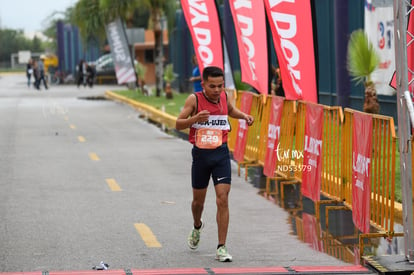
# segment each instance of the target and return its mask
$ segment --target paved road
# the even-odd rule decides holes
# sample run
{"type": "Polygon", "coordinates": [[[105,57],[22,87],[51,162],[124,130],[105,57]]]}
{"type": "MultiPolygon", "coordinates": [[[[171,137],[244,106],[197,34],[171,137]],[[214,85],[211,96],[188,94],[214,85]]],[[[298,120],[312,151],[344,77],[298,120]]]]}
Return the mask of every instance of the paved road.
{"type": "Polygon", "coordinates": [[[315,251],[292,235],[287,212],[257,194],[257,189],[245,182],[243,177],[237,177],[236,165],[233,165],[233,181],[230,202],[231,217],[228,240],[228,248],[234,259],[233,263],[220,263],[214,260],[216,242],[215,205],[214,190],[210,187],[206,203],[204,218],[206,226],[199,249],[191,252],[186,245],[186,238],[192,224],[190,209],[191,193],[190,181],[191,145],[186,141],[167,135],[155,126],[139,118],[139,114],[127,105],[107,100],[88,100],[84,98],[103,95],[106,90],[123,89],[119,86],[103,86],[79,89],[74,86],[53,86],[48,90],[37,91],[26,87],[24,75],[0,75],[0,272],[88,270],[101,261],[108,263],[111,269],[202,268],[214,268],[317,266],[350,266],[337,259],[322,253],[315,251]]]}

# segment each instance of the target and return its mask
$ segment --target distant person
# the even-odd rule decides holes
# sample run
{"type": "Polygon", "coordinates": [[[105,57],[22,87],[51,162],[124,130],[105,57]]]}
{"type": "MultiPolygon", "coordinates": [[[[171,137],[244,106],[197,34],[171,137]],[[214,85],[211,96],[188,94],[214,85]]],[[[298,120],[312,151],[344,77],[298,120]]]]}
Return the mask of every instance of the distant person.
{"type": "Polygon", "coordinates": [[[285,97],[285,93],[283,88],[281,75],[279,67],[275,68],[276,67],[272,66],[273,79],[272,80],[271,94],[283,97],[285,97]]]}
{"type": "Polygon", "coordinates": [[[203,89],[201,83],[201,76],[200,71],[198,65],[197,58],[194,54],[192,57],[192,62],[194,66],[193,68],[192,75],[189,80],[192,82],[193,82],[193,90],[196,94],[196,92],[201,92],[203,89]]]}
{"type": "Polygon", "coordinates": [[[30,58],[27,64],[26,72],[27,78],[27,84],[30,89],[31,83],[31,77],[33,73],[33,60],[30,58]]]}
{"type": "Polygon", "coordinates": [[[87,77],[86,75],[87,80],[88,81],[86,81],[89,87],[92,88],[94,83],[95,73],[96,75],[94,66],[87,64],[86,67],[87,77]]]}
{"type": "Polygon", "coordinates": [[[33,60],[32,68],[33,68],[34,85],[35,89],[40,90],[39,83],[40,73],[38,65],[38,61],[37,60],[33,60]]]}
{"type": "Polygon", "coordinates": [[[87,62],[82,59],[81,59],[77,66],[78,77],[77,80],[77,87],[79,88],[82,83],[84,87],[86,87],[87,81],[87,62]]]}
{"type": "Polygon", "coordinates": [[[45,89],[48,89],[47,80],[46,82],[45,75],[44,64],[43,59],[44,61],[44,56],[41,56],[41,57],[38,62],[39,77],[37,81],[38,81],[38,83],[37,88],[40,89],[41,82],[43,81],[43,82],[45,89]]]}

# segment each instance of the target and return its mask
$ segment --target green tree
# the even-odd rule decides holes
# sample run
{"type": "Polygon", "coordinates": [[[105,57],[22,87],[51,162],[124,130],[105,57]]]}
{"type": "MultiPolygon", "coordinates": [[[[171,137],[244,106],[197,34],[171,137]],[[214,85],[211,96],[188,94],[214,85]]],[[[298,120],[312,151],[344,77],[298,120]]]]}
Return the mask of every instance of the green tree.
{"type": "Polygon", "coordinates": [[[34,52],[40,52],[44,51],[44,48],[42,44],[42,41],[35,35],[32,40],[32,45],[31,50],[34,52]]]}
{"type": "Polygon", "coordinates": [[[28,50],[32,52],[40,52],[44,50],[44,46],[43,43],[40,43],[40,40],[36,39],[31,40],[25,37],[23,31],[21,30],[4,29],[0,29],[0,39],[1,43],[0,52],[0,62],[10,63],[11,54],[16,53],[19,51],[28,50]]]}
{"type": "Polygon", "coordinates": [[[161,90],[163,86],[164,63],[163,48],[163,30],[162,21],[167,18],[168,25],[170,30],[172,30],[173,21],[174,17],[171,16],[171,11],[176,11],[177,7],[177,2],[174,0],[146,0],[150,4],[152,29],[154,33],[155,49],[155,55],[156,77],[156,95],[160,97],[161,90]]]}
{"type": "Polygon", "coordinates": [[[375,85],[370,77],[379,64],[380,59],[373,46],[369,41],[365,33],[361,28],[352,32],[348,45],[347,66],[349,72],[356,84],[363,83],[365,88],[365,96],[363,110],[369,113],[379,113],[379,105],[376,93],[375,85]]]}
{"type": "Polygon", "coordinates": [[[132,28],[133,17],[135,9],[139,7],[139,1],[135,0],[120,0],[116,1],[110,0],[100,0],[100,6],[103,10],[105,14],[106,18],[105,23],[108,23],[115,20],[115,19],[120,18],[125,21],[128,28],[132,28]]]}
{"type": "Polygon", "coordinates": [[[173,64],[167,64],[164,71],[164,79],[166,83],[165,88],[166,98],[169,99],[173,99],[173,95],[172,91],[171,84],[176,78],[176,74],[174,73],[173,64]]]}
{"type": "Polygon", "coordinates": [[[175,11],[177,7],[177,0],[120,0],[116,1],[110,0],[79,0],[75,6],[74,21],[79,28],[81,34],[84,39],[88,39],[91,35],[97,35],[102,38],[105,37],[105,25],[119,17],[119,18],[125,21],[128,27],[132,27],[134,22],[133,17],[136,10],[148,10],[150,15],[150,26],[154,30],[155,52],[156,74],[156,93],[159,97],[163,84],[162,80],[163,72],[163,63],[164,59],[162,53],[163,53],[162,36],[162,21],[167,15],[168,21],[168,25],[172,26],[175,11]]]}

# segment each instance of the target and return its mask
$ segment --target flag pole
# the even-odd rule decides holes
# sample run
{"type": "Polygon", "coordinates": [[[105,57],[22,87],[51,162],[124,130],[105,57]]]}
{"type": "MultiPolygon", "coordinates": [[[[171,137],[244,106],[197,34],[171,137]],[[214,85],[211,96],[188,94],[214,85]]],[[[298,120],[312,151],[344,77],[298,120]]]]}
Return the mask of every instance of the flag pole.
{"type": "Polygon", "coordinates": [[[394,37],[395,41],[396,73],[397,104],[398,122],[399,152],[400,150],[400,166],[403,212],[404,234],[404,242],[405,256],[409,263],[414,263],[414,247],[413,204],[412,173],[412,162],[411,158],[412,152],[412,125],[410,123],[408,108],[412,102],[412,95],[404,96],[408,90],[408,75],[407,52],[407,17],[412,11],[412,7],[409,9],[411,5],[405,1],[398,0],[394,0],[394,25],[395,33],[394,37]]]}

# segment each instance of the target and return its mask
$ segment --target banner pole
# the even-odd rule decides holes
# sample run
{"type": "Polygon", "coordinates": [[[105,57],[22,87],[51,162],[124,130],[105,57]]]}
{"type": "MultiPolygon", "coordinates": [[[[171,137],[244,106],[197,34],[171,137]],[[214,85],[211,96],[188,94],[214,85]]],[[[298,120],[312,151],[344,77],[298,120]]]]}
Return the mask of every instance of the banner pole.
{"type": "Polygon", "coordinates": [[[411,5],[405,1],[398,0],[394,0],[394,10],[395,48],[396,70],[397,107],[398,119],[398,131],[400,156],[401,186],[402,192],[403,212],[405,252],[405,256],[409,263],[414,263],[414,251],[413,200],[412,177],[412,163],[411,156],[412,152],[411,143],[412,141],[410,119],[407,102],[404,96],[405,91],[408,91],[408,76],[407,53],[407,17],[411,12],[411,5]]]}

